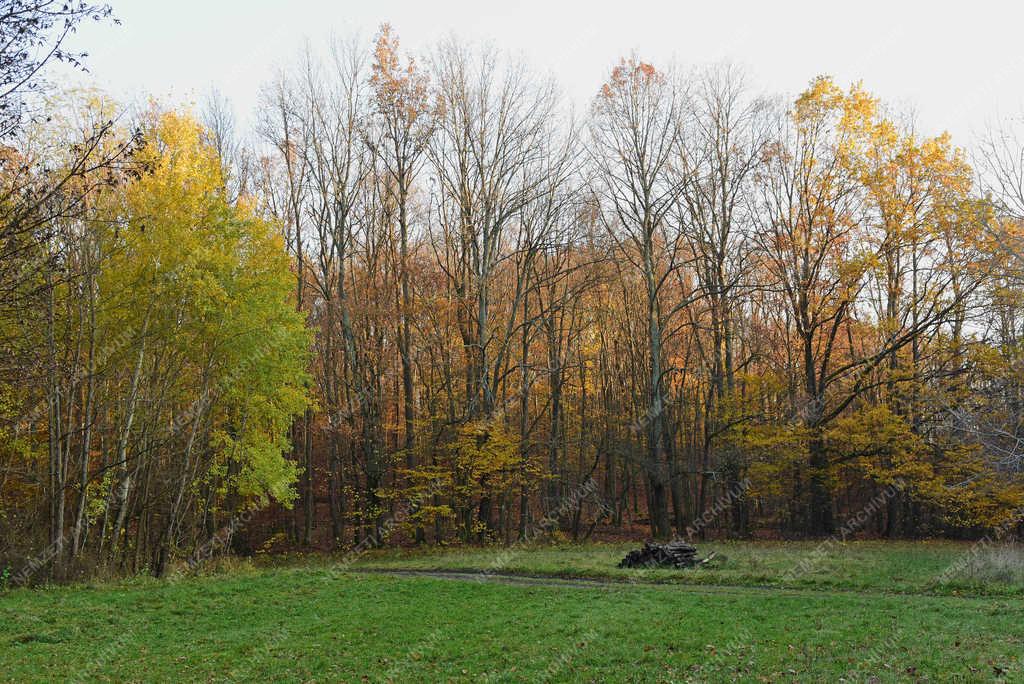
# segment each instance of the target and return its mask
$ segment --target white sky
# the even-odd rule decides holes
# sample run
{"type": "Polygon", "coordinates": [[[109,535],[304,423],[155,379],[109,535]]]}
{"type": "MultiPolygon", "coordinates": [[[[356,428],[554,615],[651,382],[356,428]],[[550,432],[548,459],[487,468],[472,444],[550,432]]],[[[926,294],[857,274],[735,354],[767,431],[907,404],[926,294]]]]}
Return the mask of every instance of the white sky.
{"type": "Polygon", "coordinates": [[[614,61],[632,51],[658,66],[674,59],[683,66],[727,59],[748,66],[756,88],[772,93],[796,94],[818,73],[832,74],[842,85],[861,78],[867,88],[888,102],[915,112],[922,132],[950,131],[963,146],[989,121],[1024,112],[1024,46],[1020,37],[1024,8],[1021,2],[981,0],[971,2],[846,0],[842,2],[752,1],[605,2],[422,0],[173,0],[109,0],[123,23],[118,27],[84,26],[72,43],[90,51],[91,81],[125,100],[153,95],[173,103],[198,101],[214,86],[231,100],[243,126],[250,120],[259,89],[276,67],[292,63],[307,39],[318,47],[332,34],[358,33],[368,41],[383,21],[391,22],[406,50],[419,51],[452,31],[465,39],[488,40],[500,48],[523,55],[535,68],[555,74],[567,96],[579,106],[585,105],[614,61]]]}

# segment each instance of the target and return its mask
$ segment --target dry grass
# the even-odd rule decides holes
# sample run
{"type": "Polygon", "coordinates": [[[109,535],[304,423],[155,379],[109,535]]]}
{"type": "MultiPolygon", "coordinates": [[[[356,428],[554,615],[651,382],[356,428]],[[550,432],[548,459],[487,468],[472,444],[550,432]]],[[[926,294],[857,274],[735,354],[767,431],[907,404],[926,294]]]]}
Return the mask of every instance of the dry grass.
{"type": "Polygon", "coordinates": [[[1017,544],[1001,544],[980,549],[965,566],[961,575],[962,578],[980,582],[1014,584],[1024,583],[1024,546],[1017,544]]]}

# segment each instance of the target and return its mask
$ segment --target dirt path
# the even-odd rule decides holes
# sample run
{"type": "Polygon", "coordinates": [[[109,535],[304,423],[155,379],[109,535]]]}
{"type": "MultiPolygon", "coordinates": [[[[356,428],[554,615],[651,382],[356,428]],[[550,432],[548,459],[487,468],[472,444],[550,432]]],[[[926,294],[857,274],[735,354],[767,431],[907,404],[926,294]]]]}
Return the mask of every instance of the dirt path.
{"type": "MultiPolygon", "coordinates": [[[[797,596],[811,594],[827,594],[893,595],[892,592],[867,592],[852,590],[818,590],[811,588],[783,588],[766,585],[691,584],[679,582],[652,582],[639,579],[634,581],[603,578],[565,578],[534,574],[501,573],[480,571],[381,568],[349,568],[346,572],[404,577],[422,577],[455,581],[486,583],[498,583],[519,586],[591,588],[606,590],[626,589],[638,587],[695,593],[737,594],[742,595],[770,593],[775,596],[797,596]]],[[[925,594],[911,594],[928,598],[941,598],[945,597],[925,594]]]]}
{"type": "Polygon", "coordinates": [[[427,577],[431,578],[464,581],[500,583],[527,586],[561,587],[563,586],[599,588],[611,588],[629,586],[637,583],[593,578],[563,578],[539,575],[500,573],[493,573],[481,571],[458,571],[411,569],[365,568],[351,568],[350,572],[369,574],[427,577]]]}

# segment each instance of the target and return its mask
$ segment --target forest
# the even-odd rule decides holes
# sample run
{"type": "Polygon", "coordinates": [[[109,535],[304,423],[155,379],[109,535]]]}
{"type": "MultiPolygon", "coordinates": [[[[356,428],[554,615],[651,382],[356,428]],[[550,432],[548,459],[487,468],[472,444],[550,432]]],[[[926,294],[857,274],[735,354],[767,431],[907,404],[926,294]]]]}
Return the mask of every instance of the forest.
{"type": "Polygon", "coordinates": [[[1024,431],[1024,143],[1009,120],[966,142],[918,128],[913,115],[874,96],[867,85],[813,75],[798,95],[766,93],[735,63],[675,66],[613,55],[587,106],[577,112],[547,73],[495,48],[450,37],[419,54],[404,49],[394,28],[308,48],[266,79],[252,126],[239,126],[231,102],[215,91],[196,104],[117,101],[96,87],[65,87],[50,75],[55,64],[84,69],[87,56],[68,47],[81,24],[117,21],[111,9],[88,1],[6,0],[0,3],[0,570],[25,583],[112,574],[166,574],[203,556],[397,546],[512,545],[525,540],[669,539],[980,538],[996,529],[1019,535],[1024,492],[1021,438],[1024,431]]]}

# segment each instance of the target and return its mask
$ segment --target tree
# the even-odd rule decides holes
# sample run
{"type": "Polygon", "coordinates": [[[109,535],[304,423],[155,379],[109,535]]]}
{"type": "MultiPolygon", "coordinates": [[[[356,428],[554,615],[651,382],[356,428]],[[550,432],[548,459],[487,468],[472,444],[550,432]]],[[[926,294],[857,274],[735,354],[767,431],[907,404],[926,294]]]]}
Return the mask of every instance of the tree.
{"type": "MultiPolygon", "coordinates": [[[[765,172],[763,223],[758,238],[783,299],[797,340],[802,394],[795,409],[807,434],[807,479],[809,486],[806,516],[799,509],[795,514],[811,534],[830,534],[832,527],[831,479],[833,475],[822,430],[868,391],[898,379],[892,374],[882,381],[875,371],[926,332],[950,320],[974,286],[965,282],[955,287],[956,271],[937,269],[935,281],[914,291],[905,315],[891,308],[882,314],[876,338],[858,332],[867,322],[857,320],[863,292],[877,265],[887,266],[892,288],[898,287],[893,264],[896,237],[918,229],[918,215],[892,214],[895,205],[922,212],[926,209],[920,198],[895,196],[898,180],[887,185],[878,174],[863,170],[865,165],[878,171],[871,155],[878,153],[878,137],[891,137],[892,125],[878,117],[876,101],[856,85],[845,94],[827,78],[819,78],[801,95],[779,132],[778,142],[770,153],[770,170],[765,172]],[[873,215],[881,222],[884,238],[872,241],[873,215]]],[[[963,175],[954,158],[953,165],[936,171],[945,182],[954,183],[963,175]]],[[[798,486],[795,500],[800,499],[800,472],[795,473],[798,486]]],[[[964,199],[962,183],[953,204],[964,199]]]]}
{"type": "MultiPolygon", "coordinates": [[[[733,410],[737,368],[746,362],[738,357],[739,334],[736,328],[741,320],[744,292],[753,286],[754,268],[751,257],[752,204],[755,176],[762,163],[769,133],[770,111],[767,101],[748,95],[743,73],[734,65],[719,65],[697,74],[689,115],[682,130],[681,165],[692,176],[679,197],[678,220],[685,228],[689,250],[695,259],[694,272],[709,319],[710,339],[705,345],[700,334],[692,339],[711,375],[703,398],[704,424],[698,469],[700,476],[696,506],[699,511],[705,510],[708,493],[709,475],[718,472],[711,459],[715,449],[742,415],[733,410]]],[[[744,465],[736,453],[730,452],[725,455],[726,490],[734,491],[743,479],[744,465]]]]}
{"type": "Polygon", "coordinates": [[[678,153],[679,131],[683,114],[682,96],[673,80],[649,64],[632,59],[620,61],[594,101],[591,121],[590,156],[597,170],[595,191],[607,209],[603,219],[609,235],[616,241],[621,255],[639,272],[645,298],[645,330],[647,345],[646,414],[640,418],[647,436],[646,468],[650,490],[651,530],[655,537],[666,538],[671,534],[667,503],[673,454],[668,438],[665,398],[665,337],[670,318],[682,308],[679,304],[665,306],[661,292],[684,263],[683,235],[678,226],[666,223],[688,180],[672,165],[678,153]]]}
{"type": "Polygon", "coordinates": [[[287,432],[292,417],[304,411],[307,401],[305,382],[309,338],[290,294],[290,271],[276,227],[255,217],[246,201],[232,207],[225,194],[220,158],[194,119],[173,113],[155,114],[147,129],[147,145],[139,154],[150,170],[127,189],[123,211],[128,223],[113,236],[117,254],[101,281],[99,289],[128,297],[114,308],[126,328],[138,331],[135,357],[120,430],[117,461],[121,474],[117,490],[118,520],[111,535],[115,541],[123,529],[132,472],[138,472],[144,454],[129,455],[130,436],[142,391],[140,376],[147,366],[157,373],[166,365],[177,369],[168,394],[149,396],[148,408],[169,411],[173,434],[148,437],[173,444],[164,465],[169,481],[159,521],[150,522],[159,530],[153,554],[153,572],[161,576],[181,540],[186,512],[211,514],[197,509],[193,487],[216,478],[222,491],[234,492],[242,503],[291,502],[296,471],[282,456],[289,447],[287,432]]]}
{"type": "MultiPolygon", "coordinates": [[[[432,132],[435,106],[430,103],[429,78],[419,71],[413,59],[402,66],[398,40],[392,33],[389,25],[383,24],[377,39],[371,81],[376,101],[377,123],[380,129],[380,143],[376,144],[371,137],[370,147],[380,160],[386,175],[385,191],[391,195],[396,208],[399,233],[399,264],[401,297],[399,319],[398,343],[402,367],[404,430],[404,446],[407,468],[414,468],[415,440],[415,426],[414,361],[412,357],[411,322],[413,304],[410,271],[410,195],[432,132]]],[[[423,541],[423,529],[417,529],[417,541],[423,541]]]]}

